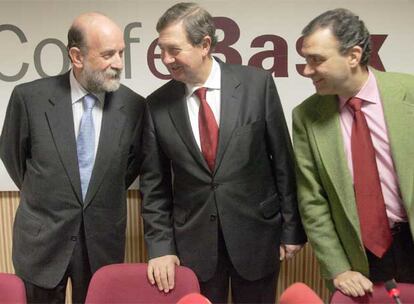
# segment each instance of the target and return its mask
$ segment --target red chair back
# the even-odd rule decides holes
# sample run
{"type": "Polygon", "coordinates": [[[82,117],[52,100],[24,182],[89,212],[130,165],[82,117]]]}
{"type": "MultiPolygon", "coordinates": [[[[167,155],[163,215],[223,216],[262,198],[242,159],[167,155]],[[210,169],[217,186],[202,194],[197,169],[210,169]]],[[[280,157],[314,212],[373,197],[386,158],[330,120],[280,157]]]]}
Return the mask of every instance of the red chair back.
{"type": "Polygon", "coordinates": [[[198,293],[192,293],[185,296],[178,301],[177,304],[212,304],[206,297],[198,293]]]}
{"type": "Polygon", "coordinates": [[[323,304],[322,299],[310,288],[306,284],[298,282],[293,284],[286,289],[281,295],[278,303],[283,304],[323,304]]]}
{"type": "Polygon", "coordinates": [[[105,266],[99,269],[93,276],[89,285],[88,291],[85,303],[142,303],[151,304],[176,303],[185,295],[196,292],[200,292],[198,281],[193,271],[188,268],[180,266],[176,268],[174,289],[168,293],[160,292],[157,287],[150,284],[147,278],[147,263],[128,264],[114,264],[105,266]]]}
{"type": "Polygon", "coordinates": [[[6,303],[25,304],[26,302],[26,296],[25,287],[23,281],[17,276],[13,274],[0,273],[0,304],[6,303]]]}
{"type": "MultiPolygon", "coordinates": [[[[354,303],[363,304],[387,304],[394,303],[393,299],[389,296],[383,284],[376,284],[373,289],[373,293],[360,297],[353,297],[347,296],[343,294],[339,291],[335,291],[331,298],[330,303],[333,304],[356,304],[354,303]]],[[[400,298],[402,303],[414,303],[414,284],[402,283],[397,283],[397,287],[400,292],[400,298]]]]}

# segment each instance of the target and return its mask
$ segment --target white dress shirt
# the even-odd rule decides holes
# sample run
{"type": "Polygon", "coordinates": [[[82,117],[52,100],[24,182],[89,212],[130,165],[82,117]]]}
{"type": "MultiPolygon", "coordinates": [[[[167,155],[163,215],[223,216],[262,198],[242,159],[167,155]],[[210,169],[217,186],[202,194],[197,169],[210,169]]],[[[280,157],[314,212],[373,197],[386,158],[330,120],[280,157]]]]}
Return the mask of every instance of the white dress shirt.
{"type": "MultiPolygon", "coordinates": [[[[218,126],[220,126],[220,120],[221,96],[220,92],[221,88],[221,71],[220,66],[217,61],[213,58],[211,71],[206,81],[202,87],[206,87],[208,89],[206,95],[206,99],[213,113],[218,126]]],[[[201,86],[193,86],[186,84],[187,92],[186,99],[189,117],[193,133],[197,144],[201,151],[200,137],[198,123],[198,119],[200,104],[198,97],[193,93],[201,86]]]]}

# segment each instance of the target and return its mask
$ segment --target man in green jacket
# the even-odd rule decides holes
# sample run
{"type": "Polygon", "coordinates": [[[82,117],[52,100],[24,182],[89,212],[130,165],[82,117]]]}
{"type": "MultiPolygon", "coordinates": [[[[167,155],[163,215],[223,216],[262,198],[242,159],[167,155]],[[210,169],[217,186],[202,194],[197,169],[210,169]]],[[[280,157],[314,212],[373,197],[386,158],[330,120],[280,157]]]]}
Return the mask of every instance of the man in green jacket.
{"type": "Polygon", "coordinates": [[[399,282],[414,282],[414,248],[412,234],[414,227],[414,75],[380,72],[368,67],[371,45],[369,32],[358,16],[345,9],[335,9],[322,14],[310,22],[303,31],[302,53],[306,60],[304,75],[312,79],[317,92],[293,110],[293,136],[297,166],[299,206],[304,226],[311,244],[320,263],[323,276],[338,289],[347,295],[360,296],[372,290],[372,284],[394,278],[399,282]]]}

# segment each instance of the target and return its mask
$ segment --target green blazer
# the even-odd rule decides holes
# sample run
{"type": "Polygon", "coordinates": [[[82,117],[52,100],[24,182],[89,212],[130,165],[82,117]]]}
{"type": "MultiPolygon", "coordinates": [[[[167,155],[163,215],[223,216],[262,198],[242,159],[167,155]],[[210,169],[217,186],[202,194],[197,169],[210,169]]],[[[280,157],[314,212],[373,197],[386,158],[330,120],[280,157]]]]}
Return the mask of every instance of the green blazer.
{"type": "MultiPolygon", "coordinates": [[[[333,95],[327,96],[322,96],[314,94],[293,110],[293,139],[296,157],[299,207],[303,223],[310,242],[319,261],[322,274],[325,279],[331,280],[339,273],[349,270],[358,271],[368,277],[369,273],[368,262],[361,239],[359,221],[356,206],[352,179],[346,161],[340,124],[337,97],[333,95]]],[[[409,219],[411,230],[414,233],[414,76],[405,74],[386,73],[373,70],[379,89],[384,111],[393,158],[403,201],[409,219]]]]}

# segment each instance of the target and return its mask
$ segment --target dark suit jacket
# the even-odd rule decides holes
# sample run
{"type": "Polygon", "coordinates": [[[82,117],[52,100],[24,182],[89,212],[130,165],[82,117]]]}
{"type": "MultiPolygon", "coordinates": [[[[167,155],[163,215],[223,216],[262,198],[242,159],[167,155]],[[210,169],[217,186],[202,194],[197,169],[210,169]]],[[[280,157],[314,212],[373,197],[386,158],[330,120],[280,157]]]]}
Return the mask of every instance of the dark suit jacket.
{"type": "Polygon", "coordinates": [[[82,200],[71,100],[69,73],[63,75],[39,80],[16,86],[10,98],[0,144],[0,155],[10,175],[20,190],[21,200],[15,217],[13,240],[13,259],[16,273],[24,279],[45,288],[53,288],[61,280],[70,260],[82,222],[84,228],[91,272],[106,264],[123,262],[124,252],[126,217],[126,189],[138,174],[139,166],[138,153],[140,149],[143,116],[145,104],[143,98],[124,86],[115,92],[107,94],[105,98],[99,144],[88,192],[84,202],[82,200]]]}
{"type": "Polygon", "coordinates": [[[193,269],[201,281],[207,281],[216,271],[218,226],[220,222],[227,249],[233,264],[241,276],[251,280],[259,279],[279,268],[279,241],[292,244],[305,243],[305,238],[297,210],[296,191],[290,139],[278,95],[271,75],[264,71],[251,68],[221,63],[221,119],[219,128],[219,143],[214,172],[211,173],[195,141],[189,121],[185,97],[185,84],[172,80],[148,97],[148,119],[145,125],[143,150],[145,155],[141,178],[141,189],[143,193],[143,216],[145,223],[145,235],[150,258],[170,254],[177,254],[183,264],[193,269]]]}

